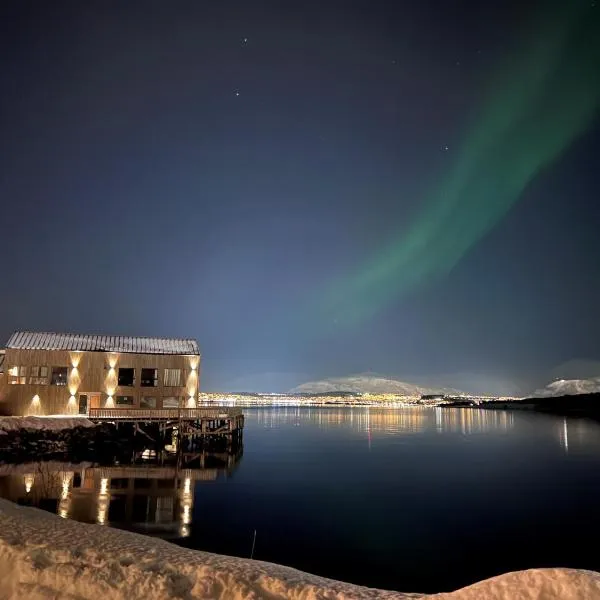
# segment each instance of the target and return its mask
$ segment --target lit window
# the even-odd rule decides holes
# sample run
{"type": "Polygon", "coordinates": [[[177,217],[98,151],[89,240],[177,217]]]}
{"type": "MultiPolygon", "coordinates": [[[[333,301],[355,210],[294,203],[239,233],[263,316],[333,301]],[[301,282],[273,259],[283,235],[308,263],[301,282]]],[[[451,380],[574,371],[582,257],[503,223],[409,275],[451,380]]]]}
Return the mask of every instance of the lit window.
{"type": "Polygon", "coordinates": [[[68,371],[68,367],[52,367],[51,385],[62,386],[67,386],[68,371]]]}
{"type": "Polygon", "coordinates": [[[8,384],[26,384],[27,380],[27,367],[25,366],[17,367],[19,366],[11,366],[8,371],[8,384]]]}
{"type": "Polygon", "coordinates": [[[141,368],[141,387],[154,387],[158,386],[158,369],[150,368],[141,368]]]}
{"type": "Polygon", "coordinates": [[[151,397],[143,396],[140,401],[140,408],[152,408],[152,409],[156,408],[156,397],[151,397]]]}
{"type": "Polygon", "coordinates": [[[116,396],[116,406],[126,407],[129,406],[133,406],[134,404],[134,397],[132,396],[116,396]]]}
{"type": "Polygon", "coordinates": [[[166,387],[176,387],[181,386],[181,369],[164,369],[164,381],[163,385],[166,387]]]}
{"type": "Polygon", "coordinates": [[[163,399],[163,408],[178,408],[180,405],[180,398],[178,397],[166,397],[164,398],[163,399]]]}
{"type": "Polygon", "coordinates": [[[30,366],[30,378],[29,380],[30,384],[41,385],[48,385],[48,366],[30,366]]]}
{"type": "Polygon", "coordinates": [[[129,387],[135,386],[135,368],[119,368],[118,375],[118,386],[129,387]]]}

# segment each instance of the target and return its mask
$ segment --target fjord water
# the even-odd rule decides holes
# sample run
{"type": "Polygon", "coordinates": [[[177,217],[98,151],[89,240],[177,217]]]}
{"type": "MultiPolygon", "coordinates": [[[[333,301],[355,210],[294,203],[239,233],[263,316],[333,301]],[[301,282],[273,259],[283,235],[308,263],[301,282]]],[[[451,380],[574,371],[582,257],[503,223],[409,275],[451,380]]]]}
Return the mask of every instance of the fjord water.
{"type": "Polygon", "coordinates": [[[584,419],[570,419],[527,412],[416,407],[404,408],[273,407],[245,409],[246,423],[243,444],[234,454],[208,453],[188,471],[118,465],[100,467],[51,463],[0,466],[0,494],[17,502],[36,505],[70,518],[142,531],[197,549],[249,558],[256,530],[254,558],[292,566],[312,573],[368,586],[407,591],[434,592],[454,589],[503,572],[536,567],[573,567],[600,570],[600,559],[595,549],[600,532],[600,424],[584,419]]]}
{"type": "Polygon", "coordinates": [[[257,533],[254,557],[337,579],[388,589],[429,592],[454,589],[502,572],[537,567],[563,566],[600,570],[600,559],[595,549],[600,534],[600,426],[595,422],[530,413],[417,407],[397,409],[349,408],[264,408],[247,410],[243,460],[231,478],[197,488],[192,535],[185,544],[209,551],[250,556],[254,529],[257,533]]]}

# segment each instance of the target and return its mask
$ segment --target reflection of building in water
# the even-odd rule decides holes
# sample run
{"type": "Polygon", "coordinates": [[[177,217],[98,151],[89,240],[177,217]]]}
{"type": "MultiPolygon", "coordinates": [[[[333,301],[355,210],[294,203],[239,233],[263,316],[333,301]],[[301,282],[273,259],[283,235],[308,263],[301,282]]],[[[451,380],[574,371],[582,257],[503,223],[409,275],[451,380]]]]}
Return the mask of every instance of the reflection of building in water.
{"type": "Polygon", "coordinates": [[[500,432],[508,431],[514,424],[514,418],[513,413],[509,411],[489,410],[473,408],[447,408],[435,407],[435,412],[436,428],[438,432],[459,432],[465,435],[476,433],[482,433],[495,431],[500,432]]]}
{"type": "Polygon", "coordinates": [[[175,466],[129,465],[109,467],[93,467],[88,464],[76,465],[58,462],[32,463],[24,465],[0,465],[0,496],[20,504],[33,505],[55,513],[64,518],[69,518],[88,523],[111,524],[163,537],[184,537],[189,535],[197,483],[204,481],[213,481],[232,472],[241,456],[241,451],[234,455],[210,453],[196,455],[194,465],[199,468],[179,468],[175,466]]]}

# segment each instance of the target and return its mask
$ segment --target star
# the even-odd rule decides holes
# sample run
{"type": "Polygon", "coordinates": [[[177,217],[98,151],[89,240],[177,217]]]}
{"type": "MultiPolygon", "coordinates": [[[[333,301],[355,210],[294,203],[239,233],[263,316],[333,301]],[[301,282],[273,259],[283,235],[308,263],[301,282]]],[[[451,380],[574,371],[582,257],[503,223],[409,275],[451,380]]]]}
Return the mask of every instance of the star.
{"type": "Polygon", "coordinates": [[[237,89],[235,92],[235,96],[238,97],[240,96],[240,93],[237,89]]]}
{"type": "Polygon", "coordinates": [[[445,152],[449,150],[449,146],[447,145],[442,145],[441,148],[441,150],[445,152]]]}
{"type": "Polygon", "coordinates": [[[248,40],[247,36],[246,38],[245,36],[242,40],[243,45],[244,44],[247,44],[248,40]]]}

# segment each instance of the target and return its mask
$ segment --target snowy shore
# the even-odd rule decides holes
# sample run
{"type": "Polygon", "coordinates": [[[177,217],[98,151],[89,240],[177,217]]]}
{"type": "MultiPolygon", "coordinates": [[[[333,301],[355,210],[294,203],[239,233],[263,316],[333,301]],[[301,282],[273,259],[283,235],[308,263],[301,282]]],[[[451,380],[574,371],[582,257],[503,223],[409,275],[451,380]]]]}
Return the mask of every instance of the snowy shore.
{"type": "Polygon", "coordinates": [[[433,598],[441,600],[572,600],[600,598],[600,573],[565,569],[540,569],[506,574],[451,593],[432,595],[409,594],[366,588],[311,575],[290,568],[263,562],[217,555],[183,548],[164,541],[124,531],[67,520],[37,509],[18,506],[6,500],[0,500],[0,598],[8,600],[62,598],[73,600],[104,598],[118,600],[168,600],[176,598],[230,600],[287,599],[302,600],[383,599],[406,600],[410,598],[433,598]]]}
{"type": "Polygon", "coordinates": [[[66,417],[58,416],[40,417],[36,416],[20,417],[0,417],[0,435],[21,430],[28,431],[63,431],[82,427],[87,428],[97,426],[85,417],[66,417]]]}

